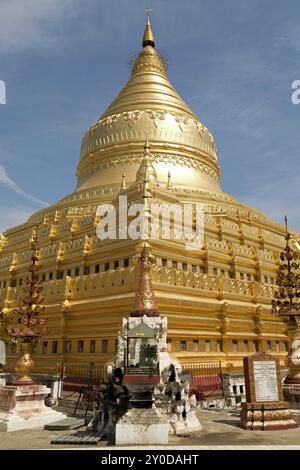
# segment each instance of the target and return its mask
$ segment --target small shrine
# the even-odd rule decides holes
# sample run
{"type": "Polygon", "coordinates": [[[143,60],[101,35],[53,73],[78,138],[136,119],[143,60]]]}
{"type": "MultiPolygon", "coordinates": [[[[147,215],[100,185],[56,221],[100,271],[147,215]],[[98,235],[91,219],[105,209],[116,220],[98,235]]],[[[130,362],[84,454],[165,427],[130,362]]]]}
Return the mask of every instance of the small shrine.
{"type": "Polygon", "coordinates": [[[161,318],[158,310],[151,279],[151,267],[152,257],[146,243],[139,258],[140,268],[140,274],[138,286],[132,310],[129,317],[123,319],[122,331],[119,334],[116,362],[116,366],[124,369],[124,383],[129,384],[138,383],[148,385],[159,384],[162,370],[170,365],[171,361],[167,352],[167,346],[166,342],[167,334],[167,318],[161,318]]]}
{"type": "Polygon", "coordinates": [[[128,387],[129,399],[129,407],[126,413],[117,421],[115,430],[116,444],[122,445],[129,444],[167,444],[169,434],[186,435],[201,430],[201,425],[196,415],[196,404],[195,396],[190,397],[189,383],[181,379],[181,367],[178,362],[172,361],[167,351],[167,318],[161,318],[157,305],[151,279],[151,265],[153,258],[147,244],[145,244],[139,257],[140,273],[137,290],[131,313],[128,318],[124,318],[121,332],[119,333],[115,367],[124,371],[123,384],[128,387]]]}
{"type": "Polygon", "coordinates": [[[158,372],[158,347],[156,333],[154,329],[147,325],[148,324],[144,322],[128,331],[127,338],[127,353],[125,365],[125,370],[127,374],[130,374],[134,369],[139,368],[140,371],[149,372],[158,372]]]}

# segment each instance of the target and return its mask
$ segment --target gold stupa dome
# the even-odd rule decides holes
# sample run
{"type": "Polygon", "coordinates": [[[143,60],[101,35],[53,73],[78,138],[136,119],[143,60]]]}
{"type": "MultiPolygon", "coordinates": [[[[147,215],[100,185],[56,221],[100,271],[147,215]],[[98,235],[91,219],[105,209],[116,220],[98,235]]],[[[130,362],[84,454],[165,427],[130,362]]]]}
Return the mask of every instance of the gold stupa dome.
{"type": "Polygon", "coordinates": [[[136,173],[142,161],[145,139],[151,140],[151,153],[152,163],[156,171],[158,184],[165,186],[170,170],[174,186],[186,188],[196,188],[220,192],[220,169],[218,164],[214,140],[210,132],[199,120],[170,83],[167,77],[163,60],[155,48],[155,40],[148,16],[146,28],[143,38],[143,49],[134,62],[130,79],[117,97],[85,135],[82,141],[80,160],[77,170],[77,190],[100,186],[120,186],[123,171],[126,170],[126,179],[129,184],[135,180],[136,173]]]}

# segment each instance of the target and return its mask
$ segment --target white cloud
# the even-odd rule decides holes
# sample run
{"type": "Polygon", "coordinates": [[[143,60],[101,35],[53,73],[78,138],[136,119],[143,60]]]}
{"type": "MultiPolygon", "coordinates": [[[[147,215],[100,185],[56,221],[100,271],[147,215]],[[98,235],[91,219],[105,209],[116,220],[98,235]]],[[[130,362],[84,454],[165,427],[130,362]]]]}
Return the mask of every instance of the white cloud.
{"type": "Polygon", "coordinates": [[[54,45],[60,44],[64,32],[61,28],[61,23],[72,17],[77,13],[75,8],[80,0],[1,0],[0,5],[0,50],[8,52],[31,49],[40,49],[44,47],[50,47],[54,45]]]}
{"type": "Polygon", "coordinates": [[[277,159],[274,163],[274,168],[269,171],[268,179],[264,178],[263,174],[253,174],[250,176],[251,190],[238,199],[245,204],[262,212],[268,217],[280,223],[284,224],[284,216],[287,215],[289,219],[289,224],[291,228],[300,232],[300,223],[299,200],[298,196],[299,190],[299,165],[294,166],[292,173],[290,168],[283,167],[280,173],[275,167],[280,165],[277,159]]]}
{"type": "Polygon", "coordinates": [[[5,169],[1,164],[0,167],[0,184],[2,184],[12,190],[16,193],[24,197],[28,200],[36,204],[43,206],[47,206],[49,204],[27,193],[18,186],[8,175],[5,169]]]}
{"type": "Polygon", "coordinates": [[[33,210],[29,208],[24,207],[12,207],[4,205],[0,205],[0,231],[4,231],[12,227],[16,226],[25,222],[32,214],[33,210]]]}

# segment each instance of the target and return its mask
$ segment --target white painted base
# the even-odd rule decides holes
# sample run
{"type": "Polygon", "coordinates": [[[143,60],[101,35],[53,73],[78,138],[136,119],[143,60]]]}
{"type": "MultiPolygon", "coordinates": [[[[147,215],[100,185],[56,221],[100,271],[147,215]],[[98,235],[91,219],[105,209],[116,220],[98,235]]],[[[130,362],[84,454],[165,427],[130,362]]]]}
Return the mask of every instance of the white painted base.
{"type": "Polygon", "coordinates": [[[0,431],[5,432],[42,427],[47,424],[67,418],[64,414],[45,406],[44,401],[45,397],[49,394],[49,389],[43,385],[31,384],[33,385],[21,386],[10,386],[0,387],[0,431]]]}
{"type": "Polygon", "coordinates": [[[158,415],[155,409],[130,409],[118,422],[116,426],[116,434],[115,432],[116,445],[168,445],[168,432],[169,424],[158,415]]]}
{"type": "Polygon", "coordinates": [[[53,422],[65,419],[67,416],[48,407],[48,410],[43,412],[38,412],[31,417],[27,419],[22,418],[16,413],[12,412],[8,413],[0,412],[0,432],[6,432],[15,431],[23,429],[31,429],[35,428],[42,427],[47,424],[53,423],[53,422]]]}
{"type": "Polygon", "coordinates": [[[196,415],[194,410],[193,410],[191,411],[190,411],[185,421],[185,423],[190,433],[193,433],[198,432],[202,430],[202,426],[196,415]]]}

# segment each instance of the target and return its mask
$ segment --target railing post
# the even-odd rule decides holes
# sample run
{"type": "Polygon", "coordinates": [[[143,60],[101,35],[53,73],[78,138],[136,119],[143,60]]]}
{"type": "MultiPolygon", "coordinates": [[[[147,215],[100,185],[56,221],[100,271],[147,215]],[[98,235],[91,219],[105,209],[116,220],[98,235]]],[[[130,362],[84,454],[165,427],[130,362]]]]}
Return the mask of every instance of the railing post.
{"type": "Polygon", "coordinates": [[[224,398],[224,385],[223,381],[222,368],[222,364],[220,360],[219,363],[219,370],[221,385],[222,394],[222,398],[224,398]]]}

